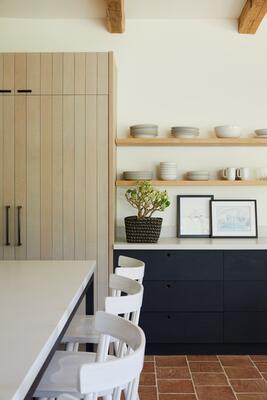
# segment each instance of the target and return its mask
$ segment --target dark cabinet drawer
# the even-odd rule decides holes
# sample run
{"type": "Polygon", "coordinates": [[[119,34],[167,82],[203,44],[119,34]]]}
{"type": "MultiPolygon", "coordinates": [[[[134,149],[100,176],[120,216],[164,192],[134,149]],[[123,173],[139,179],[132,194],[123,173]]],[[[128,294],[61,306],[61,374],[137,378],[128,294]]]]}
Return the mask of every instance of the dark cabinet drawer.
{"type": "Polygon", "coordinates": [[[145,284],[143,307],[143,311],[222,311],[223,307],[223,282],[217,281],[147,281],[145,284]]]}
{"type": "Polygon", "coordinates": [[[267,312],[224,312],[224,343],[267,343],[267,312]]]}
{"type": "Polygon", "coordinates": [[[223,313],[149,313],[141,312],[140,325],[144,330],[146,337],[148,343],[221,343],[223,338],[223,328],[222,324],[223,318],[223,313]]]}
{"type": "Polygon", "coordinates": [[[267,251],[263,250],[253,250],[245,251],[224,251],[224,280],[267,280],[267,251]]]}
{"type": "Polygon", "coordinates": [[[201,251],[181,250],[177,251],[153,250],[119,250],[114,252],[114,265],[117,265],[119,255],[123,255],[136,258],[144,261],[146,265],[145,276],[145,280],[223,280],[223,251],[201,251]]]}
{"type": "Polygon", "coordinates": [[[267,311],[267,281],[226,281],[224,284],[224,311],[267,311]]]}

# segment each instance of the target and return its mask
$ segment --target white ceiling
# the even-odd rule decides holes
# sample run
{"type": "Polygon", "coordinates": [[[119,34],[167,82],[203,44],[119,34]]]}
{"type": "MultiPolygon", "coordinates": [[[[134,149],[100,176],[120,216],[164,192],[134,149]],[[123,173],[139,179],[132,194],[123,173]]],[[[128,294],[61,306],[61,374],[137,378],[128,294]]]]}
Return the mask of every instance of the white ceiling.
{"type": "MultiPolygon", "coordinates": [[[[238,18],[246,0],[125,0],[126,18],[131,19],[135,18],[140,19],[196,18],[238,18]]],[[[15,18],[60,18],[64,19],[75,18],[105,18],[105,4],[104,0],[0,0],[0,17],[15,18]]]]}

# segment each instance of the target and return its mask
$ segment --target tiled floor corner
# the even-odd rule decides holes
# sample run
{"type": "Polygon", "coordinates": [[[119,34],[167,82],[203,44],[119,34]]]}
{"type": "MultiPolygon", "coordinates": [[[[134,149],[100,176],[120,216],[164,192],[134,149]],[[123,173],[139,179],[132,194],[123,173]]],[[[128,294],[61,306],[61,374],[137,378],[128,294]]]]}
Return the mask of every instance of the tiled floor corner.
{"type": "Polygon", "coordinates": [[[140,400],[267,400],[267,356],[197,356],[146,356],[144,368],[141,377],[139,389],[140,400]]]}

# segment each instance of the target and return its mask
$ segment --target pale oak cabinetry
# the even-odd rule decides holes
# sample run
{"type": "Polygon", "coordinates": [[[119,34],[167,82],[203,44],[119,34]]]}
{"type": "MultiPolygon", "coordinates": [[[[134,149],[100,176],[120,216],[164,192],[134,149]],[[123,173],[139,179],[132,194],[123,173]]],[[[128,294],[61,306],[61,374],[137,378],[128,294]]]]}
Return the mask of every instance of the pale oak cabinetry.
{"type": "Polygon", "coordinates": [[[0,58],[0,242],[0,259],[97,259],[102,282],[102,294],[104,294],[108,273],[108,224],[109,208],[108,197],[110,169],[109,162],[109,120],[111,120],[113,91],[113,56],[109,53],[1,53],[0,58]]]}

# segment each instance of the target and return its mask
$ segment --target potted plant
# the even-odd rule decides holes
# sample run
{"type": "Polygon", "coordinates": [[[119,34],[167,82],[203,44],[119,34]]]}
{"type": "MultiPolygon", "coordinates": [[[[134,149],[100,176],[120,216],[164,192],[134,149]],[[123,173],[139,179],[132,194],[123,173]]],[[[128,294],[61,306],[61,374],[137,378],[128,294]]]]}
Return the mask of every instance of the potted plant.
{"type": "Polygon", "coordinates": [[[158,240],[160,235],[162,223],[162,218],[152,217],[153,214],[157,211],[164,211],[170,204],[169,198],[167,192],[154,189],[150,181],[137,181],[136,187],[128,189],[125,194],[126,199],[130,205],[137,209],[137,216],[129,216],[125,218],[125,222],[126,238],[127,242],[136,243],[156,243],[158,240]]]}

